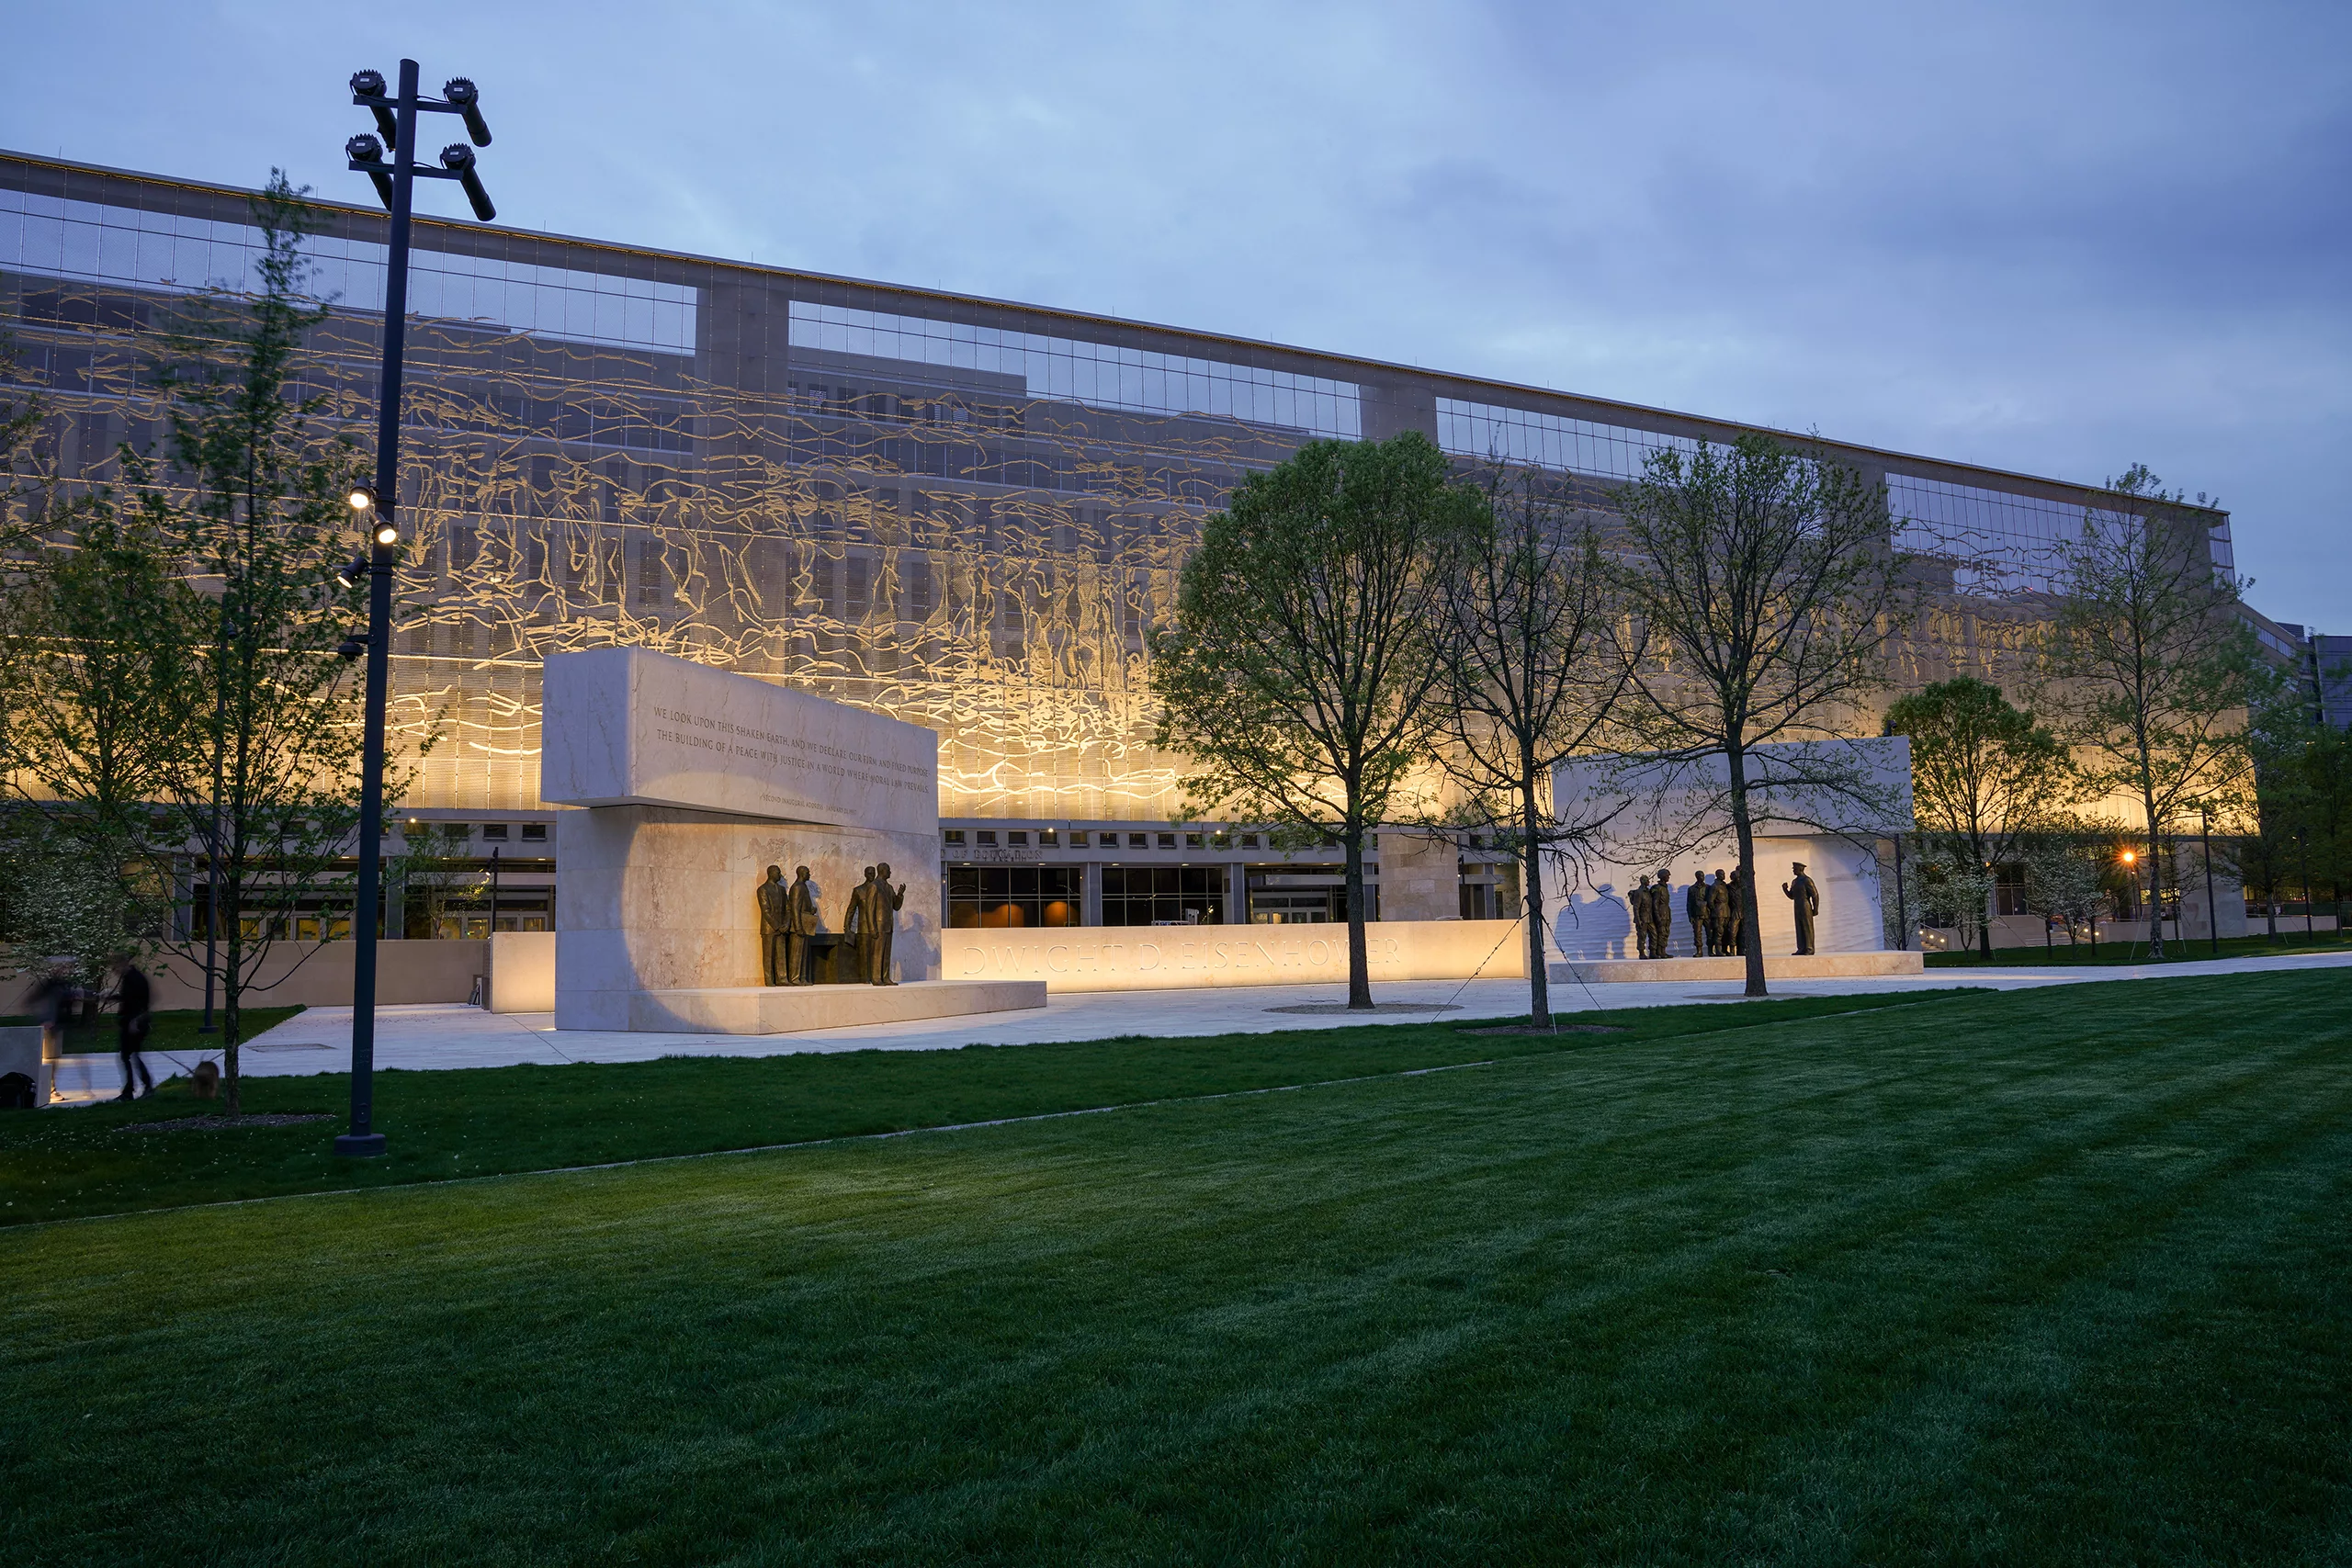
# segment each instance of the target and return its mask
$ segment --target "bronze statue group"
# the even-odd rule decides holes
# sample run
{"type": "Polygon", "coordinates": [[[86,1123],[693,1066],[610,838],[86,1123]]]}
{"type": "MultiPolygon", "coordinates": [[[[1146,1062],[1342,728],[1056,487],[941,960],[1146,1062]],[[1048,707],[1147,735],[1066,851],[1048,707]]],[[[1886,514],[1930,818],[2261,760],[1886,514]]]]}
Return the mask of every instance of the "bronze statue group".
{"type": "MultiPolygon", "coordinates": [[[[797,866],[794,883],[785,886],[780,866],[770,865],[755,895],[760,915],[763,982],[769,986],[804,986],[815,983],[811,969],[811,943],[821,930],[815,888],[808,865],[797,866]]],[[[851,944],[856,980],[877,986],[894,985],[892,963],[897,912],[903,908],[906,885],[891,887],[888,863],[865,867],[865,879],[850,897],[842,935],[851,944]]]]}
{"type": "MultiPolygon", "coordinates": [[[[1718,869],[1710,882],[1704,873],[1683,891],[1683,914],[1690,927],[1693,956],[1736,956],[1745,952],[1746,925],[1743,873],[1718,869]]],[[[1629,897],[1639,959],[1662,959],[1669,956],[1675,913],[1671,868],[1662,868],[1654,878],[1644,874],[1629,897]]],[[[1793,878],[1781,887],[1793,907],[1799,956],[1815,953],[1815,920],[1821,908],[1817,886],[1807,876],[1804,863],[1792,863],[1793,878]]]]}

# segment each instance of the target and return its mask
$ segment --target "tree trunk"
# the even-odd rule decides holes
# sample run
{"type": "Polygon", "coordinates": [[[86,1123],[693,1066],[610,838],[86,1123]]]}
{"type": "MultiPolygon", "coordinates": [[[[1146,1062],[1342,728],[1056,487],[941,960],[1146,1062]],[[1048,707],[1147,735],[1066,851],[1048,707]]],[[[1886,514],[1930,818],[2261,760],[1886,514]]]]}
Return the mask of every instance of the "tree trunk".
{"type": "Polygon", "coordinates": [[[1345,858],[1345,890],[1349,961],[1349,1010],[1371,1010],[1374,1007],[1369,989],[1363,857],[1364,832],[1361,827],[1351,827],[1343,833],[1345,858]]]}
{"type": "Polygon", "coordinates": [[[241,900],[232,887],[229,901],[232,906],[222,976],[223,1104],[225,1113],[232,1118],[241,1114],[240,1052],[242,983],[242,932],[241,900]]]}
{"type": "Polygon", "coordinates": [[[1747,801],[1744,748],[1736,742],[1725,749],[1732,810],[1736,839],[1746,975],[1745,996],[1760,998],[1768,995],[1760,938],[1752,826],[1747,801]]]}
{"type": "Polygon", "coordinates": [[[2150,958],[2151,962],[2161,962],[2164,957],[2161,903],[2162,874],[2159,822],[2152,795],[2143,792],[2143,803],[2147,822],[2150,902],[2149,912],[2150,958]]]}
{"type": "Polygon", "coordinates": [[[1544,911],[1540,878],[1539,807],[1531,758],[1526,760],[1522,772],[1521,874],[1523,880],[1523,904],[1527,924],[1527,956],[1531,999],[1530,1022],[1538,1027],[1549,1025],[1548,976],[1543,940],[1544,911]]]}

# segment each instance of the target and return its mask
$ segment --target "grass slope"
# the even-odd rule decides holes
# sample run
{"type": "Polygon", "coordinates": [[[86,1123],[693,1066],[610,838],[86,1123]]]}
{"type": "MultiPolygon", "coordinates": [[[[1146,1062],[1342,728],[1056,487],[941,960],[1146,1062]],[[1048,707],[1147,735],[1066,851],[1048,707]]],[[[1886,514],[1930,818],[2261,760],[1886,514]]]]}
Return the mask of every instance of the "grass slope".
{"type": "MultiPolygon", "coordinates": [[[[136,1125],[220,1110],[176,1083],[132,1104],[0,1115],[0,1224],[298,1192],[399,1184],[820,1139],[1317,1081],[1578,1047],[1591,1035],[1477,1037],[1443,1023],[1166,1040],[1140,1039],[1001,1048],[745,1058],[676,1058],[642,1063],[378,1074],[374,1125],[388,1134],[388,1156],[363,1162],[334,1157],[330,1146],[349,1102],[346,1075],[246,1079],[243,1101],[246,1113],[331,1112],[338,1122],[272,1128],[151,1133],[136,1125]]],[[[1805,998],[1623,1011],[1608,1021],[1636,1040],[1917,1002],[1916,996],[1805,998]]]]}
{"type": "Polygon", "coordinates": [[[1586,1044],[1445,1073],[903,1140],[19,1229],[1,1250],[0,1561],[47,1562],[1506,1562],[2056,1563],[2342,1561],[2352,1550],[2352,985],[2339,974],[2293,974],[1951,998],[1916,1008],[1586,1044]]]}

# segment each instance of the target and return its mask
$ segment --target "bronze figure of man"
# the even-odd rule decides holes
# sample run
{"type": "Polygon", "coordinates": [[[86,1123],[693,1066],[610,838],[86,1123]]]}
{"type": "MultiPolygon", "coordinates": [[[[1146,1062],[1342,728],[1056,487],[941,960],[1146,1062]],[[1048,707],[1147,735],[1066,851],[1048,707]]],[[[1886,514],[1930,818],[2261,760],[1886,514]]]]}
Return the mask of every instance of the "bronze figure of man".
{"type": "Polygon", "coordinates": [[[886,862],[876,868],[876,878],[870,886],[866,980],[880,987],[898,984],[891,973],[897,914],[903,907],[906,886],[902,884],[893,889],[889,884],[890,867],[886,862]]]}
{"type": "Polygon", "coordinates": [[[842,932],[851,949],[854,976],[862,980],[868,976],[872,930],[876,915],[871,906],[876,874],[875,866],[864,867],[864,881],[850,895],[842,932]]]}
{"type": "Polygon", "coordinates": [[[1792,898],[1795,919],[1797,955],[1811,955],[1815,952],[1815,921],[1819,912],[1820,903],[1817,886],[1806,874],[1804,863],[1792,863],[1793,879],[1782,886],[1783,894],[1792,898]]]}
{"type": "Polygon", "coordinates": [[[1652,947],[1655,913],[1650,877],[1645,874],[1639,877],[1637,886],[1629,896],[1638,958],[1648,959],[1653,956],[1652,947]]]}
{"type": "Polygon", "coordinates": [[[1733,955],[1744,954],[1746,925],[1746,873],[1742,868],[1734,867],[1727,881],[1726,928],[1726,948],[1733,955]]]}
{"type": "Polygon", "coordinates": [[[1713,951],[1709,938],[1709,912],[1711,908],[1703,871],[1694,872],[1694,879],[1685,893],[1685,913],[1690,928],[1694,956],[1710,956],[1713,951]]]}
{"type": "Polygon", "coordinates": [[[786,984],[799,986],[812,983],[809,964],[810,940],[818,931],[820,922],[814,886],[808,865],[796,866],[796,876],[787,897],[785,928],[786,984]]]}
{"type": "Polygon", "coordinates": [[[1718,867],[1709,888],[1709,921],[1711,948],[1718,955],[1731,954],[1731,889],[1728,874],[1718,867]]]}
{"type": "Polygon", "coordinates": [[[761,964],[764,986],[795,983],[783,976],[790,972],[785,962],[786,932],[788,925],[787,891],[783,883],[781,867],[772,864],[766,868],[765,878],[754,892],[759,916],[761,964]]]}
{"type": "Polygon", "coordinates": [[[1670,868],[1661,868],[1657,874],[1653,887],[1653,942],[1651,957],[1662,959],[1669,956],[1672,938],[1673,912],[1670,868]]]}

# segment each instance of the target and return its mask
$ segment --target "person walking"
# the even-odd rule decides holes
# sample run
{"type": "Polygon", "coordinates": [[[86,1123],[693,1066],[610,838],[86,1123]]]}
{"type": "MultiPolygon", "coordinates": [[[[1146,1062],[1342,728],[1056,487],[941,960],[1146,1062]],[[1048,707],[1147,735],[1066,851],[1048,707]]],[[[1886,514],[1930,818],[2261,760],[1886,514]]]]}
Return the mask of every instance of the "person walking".
{"type": "Polygon", "coordinates": [[[152,1027],[152,985],[130,953],[119,954],[115,965],[118,986],[119,1053],[121,1058],[123,1088],[118,1098],[125,1101],[138,1097],[134,1092],[134,1074],[149,1097],[154,1092],[154,1082],[143,1060],[143,1050],[152,1027]]]}
{"type": "Polygon", "coordinates": [[[28,992],[25,1004],[40,1027],[40,1058],[53,1075],[63,1055],[64,1032],[77,991],[62,963],[53,963],[28,992]]]}

